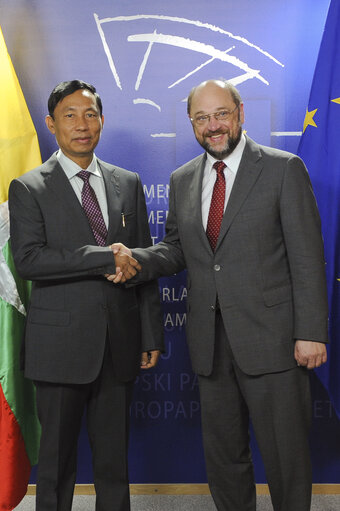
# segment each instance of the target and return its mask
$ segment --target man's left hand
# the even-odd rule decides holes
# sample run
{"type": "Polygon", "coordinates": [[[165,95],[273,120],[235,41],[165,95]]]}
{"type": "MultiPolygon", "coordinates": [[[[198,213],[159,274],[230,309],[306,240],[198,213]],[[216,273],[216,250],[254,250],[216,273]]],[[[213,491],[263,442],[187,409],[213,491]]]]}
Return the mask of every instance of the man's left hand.
{"type": "Polygon", "coordinates": [[[294,355],[298,365],[306,367],[308,369],[313,369],[320,366],[327,361],[327,352],[325,343],[303,340],[296,340],[295,347],[295,351],[294,355]]]}
{"type": "Polygon", "coordinates": [[[160,350],[153,350],[151,351],[143,352],[141,358],[141,369],[149,369],[156,366],[157,363],[161,353],[160,350]]]}

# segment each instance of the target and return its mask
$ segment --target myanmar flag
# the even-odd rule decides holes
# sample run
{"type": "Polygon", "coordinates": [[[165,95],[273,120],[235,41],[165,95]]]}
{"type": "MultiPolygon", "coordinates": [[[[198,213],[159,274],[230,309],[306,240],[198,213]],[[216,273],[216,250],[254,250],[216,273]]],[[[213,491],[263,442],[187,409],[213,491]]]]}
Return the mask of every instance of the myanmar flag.
{"type": "Polygon", "coordinates": [[[25,315],[25,309],[29,297],[30,283],[21,280],[16,273],[11,253],[9,236],[8,187],[11,180],[18,177],[29,170],[41,164],[40,152],[36,132],[6,47],[2,32],[0,27],[0,110],[1,114],[0,131],[0,510],[13,510],[26,494],[31,468],[37,462],[40,434],[40,426],[37,418],[34,387],[31,381],[25,379],[20,369],[19,358],[25,315]]]}

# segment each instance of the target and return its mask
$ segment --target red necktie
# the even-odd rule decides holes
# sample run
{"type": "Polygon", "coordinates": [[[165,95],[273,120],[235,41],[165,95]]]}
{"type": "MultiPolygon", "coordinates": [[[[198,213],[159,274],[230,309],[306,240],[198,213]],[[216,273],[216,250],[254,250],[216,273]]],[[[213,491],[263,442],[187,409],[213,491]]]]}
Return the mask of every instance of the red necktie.
{"type": "Polygon", "coordinates": [[[210,205],[209,213],[206,232],[209,242],[214,253],[217,242],[220,230],[220,228],[224,212],[225,194],[225,182],[224,169],[226,166],[223,161],[218,161],[214,163],[213,167],[216,171],[216,180],[214,185],[212,197],[210,205]]]}
{"type": "Polygon", "coordinates": [[[81,170],[77,175],[84,181],[84,183],[81,194],[82,206],[88,218],[90,226],[96,240],[97,244],[104,247],[106,243],[107,231],[103,216],[95,192],[91,186],[89,180],[91,173],[85,170],[81,170]]]}

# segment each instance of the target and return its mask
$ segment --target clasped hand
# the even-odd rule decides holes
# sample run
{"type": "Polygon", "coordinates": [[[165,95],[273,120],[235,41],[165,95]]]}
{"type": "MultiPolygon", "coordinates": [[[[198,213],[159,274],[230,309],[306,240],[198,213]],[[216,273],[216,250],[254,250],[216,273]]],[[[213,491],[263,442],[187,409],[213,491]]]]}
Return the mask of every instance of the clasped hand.
{"type": "Polygon", "coordinates": [[[113,252],[115,260],[116,272],[115,274],[105,274],[106,279],[115,283],[123,283],[135,276],[137,272],[141,271],[141,266],[138,261],[134,258],[132,256],[131,250],[126,247],[120,243],[116,243],[109,246],[113,252]]]}

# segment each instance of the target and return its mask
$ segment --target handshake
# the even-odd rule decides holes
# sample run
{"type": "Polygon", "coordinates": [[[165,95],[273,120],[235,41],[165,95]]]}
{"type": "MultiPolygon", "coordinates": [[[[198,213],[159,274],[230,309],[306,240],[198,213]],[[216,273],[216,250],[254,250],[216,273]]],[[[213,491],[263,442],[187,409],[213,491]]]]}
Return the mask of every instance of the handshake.
{"type": "MultiPolygon", "coordinates": [[[[115,274],[105,274],[106,279],[115,283],[123,283],[135,276],[141,270],[141,266],[136,259],[132,258],[132,253],[130,249],[120,243],[111,244],[110,246],[115,258],[116,272],[115,274]]],[[[161,354],[160,350],[156,349],[142,352],[140,366],[143,370],[155,367],[161,354]]]]}
{"type": "Polygon", "coordinates": [[[135,276],[137,272],[141,271],[141,267],[137,260],[133,258],[131,250],[127,247],[120,243],[113,243],[110,247],[114,255],[115,260],[116,272],[115,274],[105,274],[104,276],[110,281],[114,283],[123,283],[135,276]]]}

